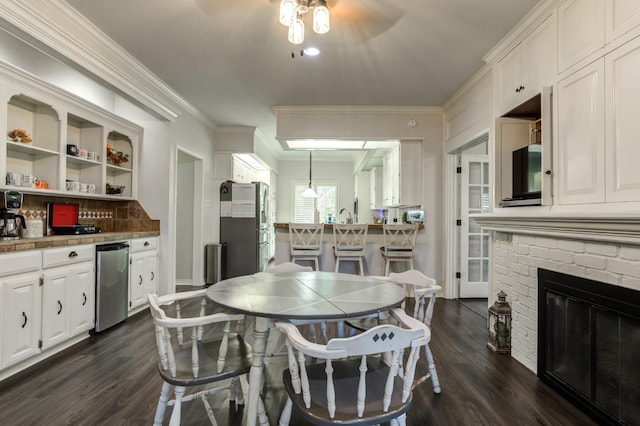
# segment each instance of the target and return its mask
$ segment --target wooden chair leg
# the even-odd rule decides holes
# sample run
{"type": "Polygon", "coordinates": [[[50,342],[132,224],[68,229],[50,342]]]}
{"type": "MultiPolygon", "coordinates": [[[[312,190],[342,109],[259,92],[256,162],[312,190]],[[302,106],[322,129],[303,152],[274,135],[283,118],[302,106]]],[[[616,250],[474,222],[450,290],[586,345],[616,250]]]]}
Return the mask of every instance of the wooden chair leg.
{"type": "Polygon", "coordinates": [[[154,420],[154,426],[158,426],[162,425],[167,405],[169,398],[169,394],[171,386],[168,382],[164,382],[162,388],[160,396],[158,403],[154,420]]]}
{"type": "Polygon", "coordinates": [[[335,269],[334,272],[337,273],[339,272],[339,267],[340,261],[339,257],[336,257],[335,265],[335,269]]]}
{"type": "Polygon", "coordinates": [[[175,386],[175,400],[169,424],[169,426],[179,426],[181,417],[181,407],[182,399],[184,395],[185,391],[185,387],[181,386],[175,386]]]}
{"type": "Polygon", "coordinates": [[[284,407],[281,414],[279,421],[279,426],[288,426],[290,421],[292,409],[292,400],[288,397],[284,407]]]}
{"type": "Polygon", "coordinates": [[[424,346],[425,350],[425,355],[431,377],[434,393],[441,394],[441,389],[437,373],[433,356],[431,352],[428,344],[424,346]]]}
{"type": "Polygon", "coordinates": [[[262,398],[260,395],[258,398],[258,408],[257,412],[258,418],[258,425],[263,426],[269,426],[269,421],[268,417],[266,413],[266,409],[262,398]]]}
{"type": "Polygon", "coordinates": [[[362,258],[360,258],[358,259],[359,269],[359,274],[360,276],[364,276],[364,268],[362,258]]]}

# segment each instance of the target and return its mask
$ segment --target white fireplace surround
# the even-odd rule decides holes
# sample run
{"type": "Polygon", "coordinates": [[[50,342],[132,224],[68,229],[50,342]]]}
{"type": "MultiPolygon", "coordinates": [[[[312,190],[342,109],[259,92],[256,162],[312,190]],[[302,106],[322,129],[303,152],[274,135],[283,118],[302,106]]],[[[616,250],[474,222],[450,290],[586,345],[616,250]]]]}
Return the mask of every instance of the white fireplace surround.
{"type": "Polygon", "coordinates": [[[502,289],[508,296],[507,300],[512,308],[512,356],[532,371],[537,373],[537,308],[538,302],[537,269],[542,268],[640,291],[640,217],[623,216],[615,217],[592,217],[563,215],[535,216],[506,216],[502,214],[485,214],[472,217],[484,228],[492,231],[490,251],[491,262],[490,283],[490,298],[496,298],[496,294],[502,289]]]}

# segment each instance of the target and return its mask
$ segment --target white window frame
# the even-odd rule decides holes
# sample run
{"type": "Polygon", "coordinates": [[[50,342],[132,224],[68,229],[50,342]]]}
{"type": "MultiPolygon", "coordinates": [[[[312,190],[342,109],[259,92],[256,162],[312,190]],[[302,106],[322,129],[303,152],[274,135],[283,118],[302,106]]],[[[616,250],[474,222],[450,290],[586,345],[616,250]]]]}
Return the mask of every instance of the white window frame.
{"type": "MultiPolygon", "coordinates": [[[[339,203],[339,195],[340,193],[339,180],[312,180],[312,188],[317,191],[317,186],[334,186],[336,189],[335,204],[333,207],[333,211],[327,211],[326,213],[320,212],[320,223],[326,223],[328,213],[332,213],[334,221],[337,215],[337,210],[339,203]]],[[[302,186],[306,188],[309,184],[308,181],[300,180],[292,180],[292,205],[293,209],[292,216],[292,222],[309,223],[313,223],[314,221],[313,212],[310,217],[303,220],[296,219],[296,186],[302,186]]],[[[313,205],[313,210],[317,209],[317,205],[318,199],[312,199],[313,205]]]]}

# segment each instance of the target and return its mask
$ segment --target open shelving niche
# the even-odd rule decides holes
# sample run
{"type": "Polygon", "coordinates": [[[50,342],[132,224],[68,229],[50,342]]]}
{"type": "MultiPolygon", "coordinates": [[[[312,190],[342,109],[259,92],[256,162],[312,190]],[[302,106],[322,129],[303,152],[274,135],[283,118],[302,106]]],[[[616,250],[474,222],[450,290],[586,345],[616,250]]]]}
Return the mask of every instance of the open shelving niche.
{"type": "MultiPolygon", "coordinates": [[[[141,131],[107,112],[94,110],[89,106],[85,114],[81,108],[74,113],[66,112],[67,107],[73,106],[73,95],[68,95],[70,105],[58,105],[53,101],[38,100],[33,96],[23,94],[20,89],[12,89],[20,94],[7,94],[5,141],[4,145],[6,153],[4,164],[0,164],[0,173],[5,174],[11,172],[33,175],[47,182],[49,188],[45,189],[16,185],[10,185],[5,181],[0,183],[0,188],[6,190],[16,190],[24,193],[46,195],[61,195],[76,198],[125,199],[135,197],[135,158],[137,151],[135,145],[138,141],[141,131]],[[67,180],[95,186],[95,193],[68,191],[66,185],[67,180]],[[95,159],[67,154],[67,145],[75,145],[78,149],[95,153],[95,159]],[[8,133],[16,129],[24,130],[31,138],[31,142],[23,142],[9,138],[8,133]],[[107,153],[107,146],[113,147],[116,151],[127,157],[128,161],[120,163],[111,161],[107,153]],[[124,187],[122,193],[107,194],[107,185],[124,187]]],[[[83,107],[89,105],[81,101],[83,107]]]]}
{"type": "MultiPolygon", "coordinates": [[[[60,162],[59,142],[60,128],[60,119],[58,114],[51,106],[23,95],[12,96],[7,105],[6,172],[15,172],[23,175],[30,174],[47,181],[51,190],[58,190],[58,181],[60,162]],[[31,137],[32,141],[27,143],[9,140],[8,133],[17,129],[24,130],[31,137]]],[[[22,191],[25,187],[19,187],[22,191]]]]}

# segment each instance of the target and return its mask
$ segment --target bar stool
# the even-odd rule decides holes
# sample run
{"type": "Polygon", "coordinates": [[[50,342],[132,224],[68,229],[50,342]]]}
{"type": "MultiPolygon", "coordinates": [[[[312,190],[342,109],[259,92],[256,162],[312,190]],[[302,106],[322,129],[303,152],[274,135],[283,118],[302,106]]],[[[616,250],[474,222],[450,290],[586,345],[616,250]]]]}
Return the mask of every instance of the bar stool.
{"type": "Polygon", "coordinates": [[[334,248],[334,254],[336,259],[335,266],[335,272],[339,272],[339,266],[341,261],[351,261],[358,262],[359,268],[359,275],[364,275],[363,259],[365,255],[366,240],[368,228],[368,224],[333,224],[334,248]]]}
{"type": "Polygon", "coordinates": [[[418,228],[418,224],[383,224],[383,230],[384,246],[381,247],[381,253],[385,261],[385,266],[384,275],[389,276],[390,262],[408,262],[410,269],[414,269],[413,260],[418,228]]]}
{"type": "Polygon", "coordinates": [[[290,253],[292,258],[292,262],[303,261],[313,261],[315,265],[315,270],[320,270],[319,265],[319,259],[322,250],[323,224],[293,223],[289,223],[290,249],[290,253]]]}

